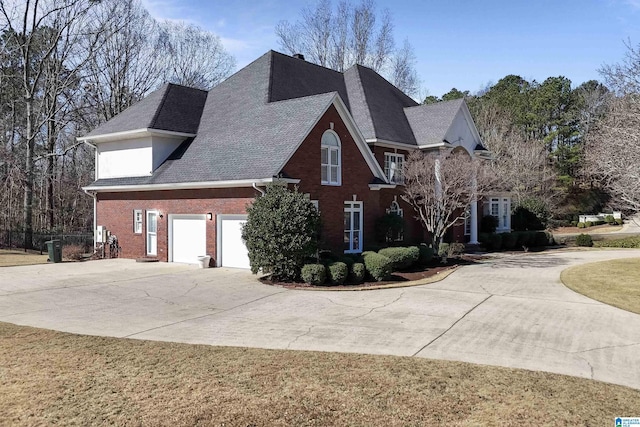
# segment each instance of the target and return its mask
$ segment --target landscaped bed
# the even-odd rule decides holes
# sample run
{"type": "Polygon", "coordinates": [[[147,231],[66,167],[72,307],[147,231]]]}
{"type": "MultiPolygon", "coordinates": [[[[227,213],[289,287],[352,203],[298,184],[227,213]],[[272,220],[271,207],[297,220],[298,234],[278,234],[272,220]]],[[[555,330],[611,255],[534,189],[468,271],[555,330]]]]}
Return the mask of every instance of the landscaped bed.
{"type": "Polygon", "coordinates": [[[77,335],[0,323],[0,424],[13,425],[243,425],[381,425],[613,425],[614,416],[636,414],[640,404],[640,391],[590,380],[547,373],[416,358],[300,351],[283,351],[181,344],[77,335]]]}
{"type": "Polygon", "coordinates": [[[265,276],[260,279],[261,282],[270,285],[291,289],[320,290],[360,290],[419,285],[431,283],[441,280],[461,266],[476,263],[488,258],[487,256],[470,254],[465,254],[456,258],[450,259],[444,264],[437,261],[431,262],[426,266],[417,266],[407,271],[394,271],[387,279],[380,281],[375,281],[370,278],[362,283],[346,283],[339,285],[328,283],[317,285],[301,282],[289,282],[271,281],[269,276],[265,276]]]}

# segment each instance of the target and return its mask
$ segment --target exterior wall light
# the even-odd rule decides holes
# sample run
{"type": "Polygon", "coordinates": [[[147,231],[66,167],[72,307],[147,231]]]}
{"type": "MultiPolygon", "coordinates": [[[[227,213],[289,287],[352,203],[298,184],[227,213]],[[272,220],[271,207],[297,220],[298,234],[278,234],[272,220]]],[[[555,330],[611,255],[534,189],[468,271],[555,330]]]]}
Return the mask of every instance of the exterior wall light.
{"type": "Polygon", "coordinates": [[[207,218],[208,220],[212,220],[213,216],[214,215],[210,212],[208,213],[207,214],[207,218]]]}

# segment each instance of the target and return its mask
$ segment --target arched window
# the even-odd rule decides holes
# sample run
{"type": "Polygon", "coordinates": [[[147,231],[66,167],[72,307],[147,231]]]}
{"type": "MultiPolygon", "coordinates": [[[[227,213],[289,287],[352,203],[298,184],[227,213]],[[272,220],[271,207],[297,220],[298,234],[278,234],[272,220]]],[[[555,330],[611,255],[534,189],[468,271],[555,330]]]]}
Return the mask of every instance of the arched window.
{"type": "Polygon", "coordinates": [[[321,183],[327,185],[341,185],[341,154],[340,141],[336,133],[328,129],[323,135],[321,141],[321,183]]]}
{"type": "Polygon", "coordinates": [[[399,216],[402,217],[403,217],[403,210],[395,200],[391,202],[391,204],[388,212],[399,216]]]}

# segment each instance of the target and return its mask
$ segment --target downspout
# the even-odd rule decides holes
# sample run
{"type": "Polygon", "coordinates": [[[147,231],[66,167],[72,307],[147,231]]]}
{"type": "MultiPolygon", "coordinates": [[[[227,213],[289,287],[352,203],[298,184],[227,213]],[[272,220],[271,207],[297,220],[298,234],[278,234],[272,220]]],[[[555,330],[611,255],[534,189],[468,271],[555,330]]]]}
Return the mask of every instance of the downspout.
{"type": "MultiPolygon", "coordinates": [[[[97,217],[97,192],[93,192],[89,191],[83,189],[84,192],[89,195],[93,198],[93,228],[94,244],[93,248],[95,253],[97,245],[96,239],[97,217]]],[[[91,147],[95,150],[94,157],[94,179],[97,180],[98,178],[98,155],[97,146],[86,140],[82,142],[91,147]]]]}
{"type": "Polygon", "coordinates": [[[265,195],[265,191],[257,187],[256,182],[253,182],[252,185],[253,188],[259,192],[260,192],[261,196],[263,196],[265,195]]]}

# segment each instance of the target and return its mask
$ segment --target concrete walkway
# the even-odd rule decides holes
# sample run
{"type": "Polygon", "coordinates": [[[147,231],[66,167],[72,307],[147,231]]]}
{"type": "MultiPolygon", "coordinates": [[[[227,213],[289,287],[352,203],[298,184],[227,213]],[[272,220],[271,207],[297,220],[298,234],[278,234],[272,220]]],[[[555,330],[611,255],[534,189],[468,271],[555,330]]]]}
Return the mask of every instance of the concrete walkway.
{"type": "Polygon", "coordinates": [[[0,321],[87,334],[218,345],[385,354],[454,360],[560,373],[621,384],[640,389],[640,316],[591,300],[564,287],[559,280],[560,271],[572,265],[622,257],[640,257],[640,251],[584,251],[502,256],[489,262],[462,268],[441,282],[415,287],[359,292],[296,291],[262,285],[246,271],[229,269],[201,270],[178,264],[141,264],[126,260],[110,260],[78,263],[0,268],[0,321]]]}

